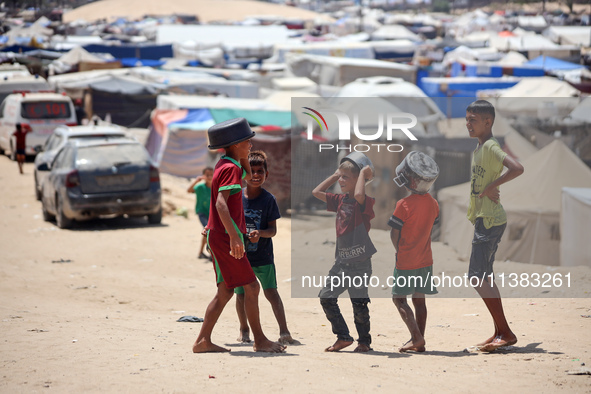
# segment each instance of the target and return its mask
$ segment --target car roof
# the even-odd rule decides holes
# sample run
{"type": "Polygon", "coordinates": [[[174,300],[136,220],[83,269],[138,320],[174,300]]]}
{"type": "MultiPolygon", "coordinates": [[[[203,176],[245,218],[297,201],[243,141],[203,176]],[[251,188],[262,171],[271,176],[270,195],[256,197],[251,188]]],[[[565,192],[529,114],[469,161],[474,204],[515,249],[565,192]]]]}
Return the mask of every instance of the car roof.
{"type": "Polygon", "coordinates": [[[93,126],[75,126],[71,127],[67,126],[60,126],[55,129],[54,133],[63,135],[69,137],[67,138],[82,136],[127,136],[126,132],[122,129],[117,127],[109,126],[93,126]]]}
{"type": "Polygon", "coordinates": [[[121,137],[117,138],[93,139],[76,139],[68,140],[66,146],[81,147],[106,146],[109,145],[138,145],[143,146],[135,138],[131,137],[121,137]]]}
{"type": "Polygon", "coordinates": [[[67,101],[71,102],[71,99],[67,96],[61,94],[49,92],[19,92],[8,95],[7,97],[13,97],[21,101],[29,101],[50,100],[67,101]]]}

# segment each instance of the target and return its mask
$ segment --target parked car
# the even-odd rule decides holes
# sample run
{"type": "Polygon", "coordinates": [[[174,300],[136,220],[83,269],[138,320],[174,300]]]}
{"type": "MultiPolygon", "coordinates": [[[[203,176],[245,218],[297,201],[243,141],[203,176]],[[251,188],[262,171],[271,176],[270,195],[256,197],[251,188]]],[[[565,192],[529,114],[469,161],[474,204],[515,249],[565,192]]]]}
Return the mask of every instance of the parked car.
{"type": "Polygon", "coordinates": [[[41,164],[39,170],[51,169],[41,184],[43,217],[47,222],[55,219],[59,228],[68,228],[77,220],[85,220],[107,215],[147,216],[148,222],[152,224],[159,224],[162,218],[161,191],[159,171],[152,162],[146,149],[136,140],[128,139],[112,139],[107,138],[100,140],[73,139],[67,142],[50,165],[41,164]]]}
{"type": "Polygon", "coordinates": [[[123,129],[115,126],[98,126],[94,125],[84,126],[58,126],[47,140],[35,158],[34,166],[34,171],[35,193],[37,200],[41,200],[41,184],[48,171],[39,171],[39,167],[45,163],[49,166],[53,161],[58,153],[66,144],[70,139],[97,139],[102,140],[116,138],[126,138],[127,135],[123,129]]]}
{"type": "Polygon", "coordinates": [[[25,153],[29,155],[36,155],[36,147],[44,144],[57,126],[64,125],[77,126],[76,113],[71,99],[65,95],[53,93],[34,93],[23,92],[8,95],[0,106],[0,153],[9,153],[12,159],[16,161],[15,138],[11,135],[16,129],[16,124],[20,124],[26,128],[30,128],[31,132],[27,133],[25,153]]]}

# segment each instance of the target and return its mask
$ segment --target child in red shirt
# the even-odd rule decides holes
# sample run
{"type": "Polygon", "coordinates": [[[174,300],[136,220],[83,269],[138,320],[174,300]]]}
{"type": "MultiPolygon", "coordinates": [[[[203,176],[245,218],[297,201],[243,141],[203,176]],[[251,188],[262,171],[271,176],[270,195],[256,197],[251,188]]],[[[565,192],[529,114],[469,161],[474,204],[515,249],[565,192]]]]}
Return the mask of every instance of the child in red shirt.
{"type": "Polygon", "coordinates": [[[226,153],[215,166],[213,180],[209,219],[206,227],[208,244],[212,254],[216,275],[217,293],[207,308],[200,332],[193,346],[193,353],[216,352],[226,352],[230,350],[211,343],[211,335],[214,327],[225,306],[234,294],[233,288],[244,286],[246,312],[254,337],[254,350],[264,352],[283,352],[285,347],[266,338],[262,330],[259,317],[258,298],[260,287],[245,253],[244,236],[246,230],[242,198],[242,179],[251,179],[251,172],[248,157],[252,144],[250,140],[254,135],[245,118],[237,118],[212,126],[208,132],[211,142],[214,138],[225,142],[208,146],[212,149],[224,148],[226,153]]]}
{"type": "MultiPolygon", "coordinates": [[[[411,334],[411,339],[400,348],[399,352],[414,351],[425,352],[425,342],[424,338],[427,314],[425,299],[425,294],[434,294],[438,292],[431,282],[433,261],[431,246],[431,231],[434,224],[438,221],[439,211],[438,203],[430,194],[409,188],[414,181],[405,179],[404,186],[413,194],[398,201],[394,212],[388,223],[391,228],[391,241],[396,250],[396,263],[393,276],[394,282],[392,290],[394,303],[411,334]],[[407,302],[407,295],[412,295],[413,304],[415,308],[416,318],[407,302]]],[[[438,171],[435,162],[426,155],[420,152],[410,152],[420,156],[423,161],[430,161],[438,171]]]]}

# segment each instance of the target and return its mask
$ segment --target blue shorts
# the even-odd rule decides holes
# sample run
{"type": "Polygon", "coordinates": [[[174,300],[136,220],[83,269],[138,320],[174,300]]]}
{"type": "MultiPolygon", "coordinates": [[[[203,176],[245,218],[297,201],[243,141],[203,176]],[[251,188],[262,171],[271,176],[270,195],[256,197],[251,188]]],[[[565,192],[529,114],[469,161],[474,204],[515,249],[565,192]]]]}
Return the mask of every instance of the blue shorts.
{"type": "Polygon", "coordinates": [[[208,215],[201,213],[198,214],[198,215],[200,222],[204,228],[207,225],[208,221],[208,215]]]}
{"type": "Polygon", "coordinates": [[[26,155],[26,150],[24,149],[16,149],[16,154],[19,155],[26,155]]]}

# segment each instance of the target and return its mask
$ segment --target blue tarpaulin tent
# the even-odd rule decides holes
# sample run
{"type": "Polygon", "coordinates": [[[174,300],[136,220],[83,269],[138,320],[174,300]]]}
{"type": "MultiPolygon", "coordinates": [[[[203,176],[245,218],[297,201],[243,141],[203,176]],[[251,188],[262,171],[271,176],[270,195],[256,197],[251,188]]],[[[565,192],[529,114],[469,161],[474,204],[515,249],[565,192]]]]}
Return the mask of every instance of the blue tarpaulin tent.
{"type": "Polygon", "coordinates": [[[585,68],[585,66],[578,64],[569,62],[548,56],[542,55],[524,64],[526,65],[542,67],[544,71],[559,70],[572,70],[581,68],[585,68]]]}

